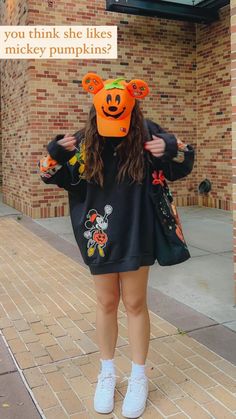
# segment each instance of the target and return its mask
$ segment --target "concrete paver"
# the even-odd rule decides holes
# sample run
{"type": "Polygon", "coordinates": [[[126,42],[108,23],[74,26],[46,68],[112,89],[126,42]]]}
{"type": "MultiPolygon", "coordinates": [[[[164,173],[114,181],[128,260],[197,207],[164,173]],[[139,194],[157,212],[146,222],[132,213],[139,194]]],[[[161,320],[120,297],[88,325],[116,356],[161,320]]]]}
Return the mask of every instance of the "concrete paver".
{"type": "MultiPolygon", "coordinates": [[[[0,328],[17,362],[18,370],[22,372],[32,396],[41,409],[45,418],[121,418],[121,407],[127,384],[121,380],[129,373],[131,356],[127,336],[126,314],[121,301],[119,308],[119,343],[116,349],[115,358],[119,378],[116,393],[116,404],[114,412],[109,415],[96,414],[93,410],[93,397],[99,366],[99,351],[96,343],[95,318],[96,298],[91,276],[88,270],[77,262],[59,251],[24,227],[21,222],[9,217],[1,217],[0,222],[1,240],[0,249],[0,328]]],[[[151,337],[147,365],[147,370],[150,386],[148,406],[142,418],[227,418],[236,417],[236,367],[189,335],[180,332],[177,327],[150,311],[151,327],[151,337]]],[[[9,407],[5,407],[3,412],[11,412],[9,407]]],[[[4,376],[0,374],[0,382],[4,376]]],[[[19,373],[15,371],[10,375],[19,373]]]]}

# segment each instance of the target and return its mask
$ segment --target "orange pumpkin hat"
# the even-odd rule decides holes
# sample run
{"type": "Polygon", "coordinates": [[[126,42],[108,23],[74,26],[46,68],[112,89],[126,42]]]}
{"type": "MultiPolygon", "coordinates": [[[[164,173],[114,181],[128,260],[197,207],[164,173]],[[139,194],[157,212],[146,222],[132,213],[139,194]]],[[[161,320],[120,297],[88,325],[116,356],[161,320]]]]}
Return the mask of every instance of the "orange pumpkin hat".
{"type": "Polygon", "coordinates": [[[103,81],[101,77],[94,73],[87,73],[82,80],[82,87],[88,92],[94,94],[93,102],[96,110],[98,131],[101,136],[110,137],[121,137],[126,136],[129,130],[132,110],[135,104],[135,99],[141,99],[148,95],[149,91],[147,83],[139,79],[132,80],[128,83],[122,78],[114,79],[103,81]]]}

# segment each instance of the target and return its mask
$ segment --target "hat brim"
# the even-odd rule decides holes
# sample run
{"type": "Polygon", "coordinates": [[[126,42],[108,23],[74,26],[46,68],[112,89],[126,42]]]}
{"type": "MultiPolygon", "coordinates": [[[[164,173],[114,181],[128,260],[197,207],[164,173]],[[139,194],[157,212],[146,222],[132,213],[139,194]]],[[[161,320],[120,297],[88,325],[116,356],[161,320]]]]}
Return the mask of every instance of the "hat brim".
{"type": "Polygon", "coordinates": [[[101,136],[110,137],[123,137],[127,135],[129,131],[130,126],[131,114],[121,120],[118,120],[114,118],[109,118],[111,119],[101,117],[97,112],[97,125],[98,131],[101,136]]]}

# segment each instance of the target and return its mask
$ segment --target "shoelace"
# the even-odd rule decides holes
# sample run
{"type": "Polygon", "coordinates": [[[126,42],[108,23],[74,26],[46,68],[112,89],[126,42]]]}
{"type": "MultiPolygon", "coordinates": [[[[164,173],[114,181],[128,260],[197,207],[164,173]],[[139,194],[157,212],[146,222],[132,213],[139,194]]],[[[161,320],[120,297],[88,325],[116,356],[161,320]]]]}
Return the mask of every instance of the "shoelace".
{"type": "Polygon", "coordinates": [[[137,389],[137,384],[142,386],[143,387],[145,386],[144,379],[143,377],[139,377],[125,376],[121,382],[121,383],[127,380],[128,380],[128,387],[127,391],[130,392],[132,392],[134,388],[134,385],[137,389]]]}
{"type": "Polygon", "coordinates": [[[101,388],[103,388],[105,387],[105,383],[106,381],[106,385],[107,387],[107,383],[108,381],[109,389],[112,390],[113,390],[113,382],[112,378],[119,377],[118,375],[112,374],[106,374],[100,373],[99,376],[98,380],[101,388]]]}

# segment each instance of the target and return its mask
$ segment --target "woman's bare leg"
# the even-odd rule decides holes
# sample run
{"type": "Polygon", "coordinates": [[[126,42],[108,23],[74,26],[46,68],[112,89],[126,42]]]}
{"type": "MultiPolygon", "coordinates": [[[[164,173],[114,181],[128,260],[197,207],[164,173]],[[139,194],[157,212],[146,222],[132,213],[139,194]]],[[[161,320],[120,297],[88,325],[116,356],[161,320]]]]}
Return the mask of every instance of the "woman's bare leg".
{"type": "Polygon", "coordinates": [[[132,359],[133,362],[139,364],[145,364],[149,346],[150,334],[150,321],[147,303],[147,286],[149,270],[149,266],[142,266],[138,270],[119,273],[121,284],[121,293],[123,302],[127,312],[128,324],[128,334],[131,347],[132,359]]]}
{"type": "Polygon", "coordinates": [[[104,359],[112,359],[114,356],[118,333],[117,312],[119,304],[120,298],[120,289],[119,276],[117,272],[113,274],[93,275],[94,280],[97,299],[96,320],[96,332],[98,345],[100,350],[101,358],[104,359]]]}

